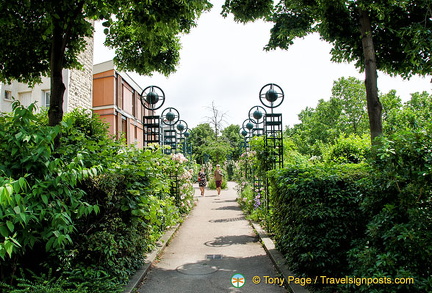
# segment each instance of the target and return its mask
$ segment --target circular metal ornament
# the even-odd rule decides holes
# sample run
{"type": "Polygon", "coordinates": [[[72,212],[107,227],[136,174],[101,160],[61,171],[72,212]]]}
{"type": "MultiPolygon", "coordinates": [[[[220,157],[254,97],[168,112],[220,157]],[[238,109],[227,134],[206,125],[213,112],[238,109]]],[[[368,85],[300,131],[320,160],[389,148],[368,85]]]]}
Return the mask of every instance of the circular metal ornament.
{"type": "Polygon", "coordinates": [[[279,106],[283,102],[284,98],[284,93],[282,89],[282,88],[275,84],[271,83],[269,83],[262,87],[260,91],[259,96],[261,103],[266,107],[271,108],[275,108],[279,106]]]}
{"type": "Polygon", "coordinates": [[[178,110],[172,107],[167,107],[169,108],[164,109],[161,115],[162,117],[162,121],[164,124],[172,126],[176,124],[179,120],[180,116],[178,110]]]}
{"type": "Polygon", "coordinates": [[[254,127],[254,126],[250,119],[247,119],[243,121],[242,125],[242,129],[246,130],[246,131],[250,130],[249,131],[253,129],[254,127]]]}
{"type": "Polygon", "coordinates": [[[182,134],[186,132],[188,128],[188,124],[184,120],[180,120],[176,123],[176,127],[178,131],[182,134]]]}
{"type": "Polygon", "coordinates": [[[146,109],[151,110],[156,110],[160,108],[161,108],[165,101],[165,95],[163,91],[160,87],[156,86],[147,86],[142,92],[140,98],[141,103],[146,109]]]}
{"type": "Polygon", "coordinates": [[[244,137],[246,137],[248,135],[248,131],[243,128],[240,130],[240,134],[244,137]]]}
{"type": "Polygon", "coordinates": [[[253,123],[257,124],[261,124],[264,122],[264,118],[266,114],[266,111],[264,107],[260,106],[253,106],[249,111],[249,118],[253,123]]]}

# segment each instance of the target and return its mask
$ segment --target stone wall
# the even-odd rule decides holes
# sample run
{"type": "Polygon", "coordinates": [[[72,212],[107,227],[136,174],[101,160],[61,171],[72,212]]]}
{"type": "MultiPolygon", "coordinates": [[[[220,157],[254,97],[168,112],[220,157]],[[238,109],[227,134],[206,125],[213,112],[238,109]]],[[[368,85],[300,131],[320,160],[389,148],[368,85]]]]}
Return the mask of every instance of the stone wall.
{"type": "Polygon", "coordinates": [[[87,45],[86,50],[79,55],[78,60],[82,65],[84,67],[81,69],[75,69],[69,71],[69,77],[68,86],[69,84],[67,102],[67,112],[71,111],[75,108],[79,107],[87,109],[92,109],[93,67],[93,62],[94,38],[86,38],[87,45]]]}

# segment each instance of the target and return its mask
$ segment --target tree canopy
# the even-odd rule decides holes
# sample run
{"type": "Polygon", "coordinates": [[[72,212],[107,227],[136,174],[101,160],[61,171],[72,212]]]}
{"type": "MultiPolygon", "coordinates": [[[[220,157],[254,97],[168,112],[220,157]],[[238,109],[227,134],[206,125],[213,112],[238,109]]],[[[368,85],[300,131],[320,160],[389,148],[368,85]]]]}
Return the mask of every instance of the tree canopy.
{"type": "Polygon", "coordinates": [[[371,135],[372,139],[382,134],[382,108],[378,97],[377,70],[408,78],[414,74],[425,75],[430,74],[432,67],[432,49],[430,45],[432,41],[432,4],[430,0],[390,0],[386,1],[364,0],[355,1],[349,0],[292,0],[280,1],[274,6],[272,0],[226,0],[222,14],[232,13],[236,21],[243,22],[252,21],[259,18],[263,18],[274,23],[266,50],[279,48],[287,49],[292,45],[295,38],[304,37],[311,33],[319,33],[322,39],[334,45],[331,51],[333,61],[342,62],[354,62],[357,68],[365,71],[366,79],[367,103],[371,135]]]}
{"type": "Polygon", "coordinates": [[[236,125],[230,125],[222,130],[222,136],[216,137],[214,129],[213,130],[209,123],[204,123],[198,125],[192,129],[189,140],[193,146],[193,152],[195,160],[199,163],[203,163],[209,160],[213,161],[215,163],[223,163],[229,157],[235,160],[242,154],[239,148],[239,142],[243,140],[239,133],[240,126],[236,125]]]}
{"type": "Polygon", "coordinates": [[[76,56],[85,49],[85,37],[93,36],[93,20],[102,20],[105,27],[106,40],[105,45],[115,49],[116,55],[114,59],[119,69],[135,71],[140,74],[151,74],[154,70],[166,75],[174,71],[179,59],[179,51],[180,47],[179,34],[189,32],[192,27],[196,25],[196,20],[202,12],[211,9],[211,4],[206,0],[185,1],[160,0],[156,1],[106,0],[52,0],[40,1],[20,0],[16,1],[0,0],[0,26],[2,33],[0,37],[0,81],[8,83],[14,80],[30,83],[39,82],[41,76],[51,76],[51,99],[49,113],[49,123],[54,126],[61,121],[63,114],[62,110],[63,96],[65,89],[61,74],[63,68],[80,68],[76,56]]]}

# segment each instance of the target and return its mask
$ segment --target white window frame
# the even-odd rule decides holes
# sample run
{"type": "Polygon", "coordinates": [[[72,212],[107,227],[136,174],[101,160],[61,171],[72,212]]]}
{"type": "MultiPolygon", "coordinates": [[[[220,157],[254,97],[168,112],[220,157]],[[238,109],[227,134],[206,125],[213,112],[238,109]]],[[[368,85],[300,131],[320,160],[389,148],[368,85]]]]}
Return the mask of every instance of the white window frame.
{"type": "Polygon", "coordinates": [[[42,96],[42,101],[43,107],[49,108],[50,106],[51,93],[50,90],[43,90],[42,93],[43,93],[42,96]]]}
{"type": "Polygon", "coordinates": [[[12,97],[12,91],[9,90],[5,90],[4,93],[4,99],[8,101],[12,101],[13,100],[12,97]]]}

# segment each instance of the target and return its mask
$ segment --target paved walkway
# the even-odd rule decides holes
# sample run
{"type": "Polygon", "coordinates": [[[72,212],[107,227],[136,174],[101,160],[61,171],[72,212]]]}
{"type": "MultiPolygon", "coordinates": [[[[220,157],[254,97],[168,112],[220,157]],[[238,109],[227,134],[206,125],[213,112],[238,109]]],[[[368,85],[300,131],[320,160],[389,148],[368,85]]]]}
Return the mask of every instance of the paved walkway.
{"type": "Polygon", "coordinates": [[[279,277],[271,261],[267,256],[252,228],[236,202],[237,193],[234,189],[235,184],[229,181],[227,190],[221,191],[221,197],[217,196],[216,191],[206,190],[205,197],[201,197],[198,188],[195,186],[195,195],[198,199],[197,205],[164,251],[159,262],[154,265],[139,288],[139,293],[150,292],[154,293],[163,292],[179,292],[186,293],[207,292],[287,292],[284,288],[277,285],[266,284],[264,276],[279,277]],[[243,287],[237,289],[231,282],[231,277],[236,274],[242,274],[245,278],[245,283],[243,287]],[[251,281],[254,276],[258,276],[262,279],[260,284],[255,284],[251,281]]]}

